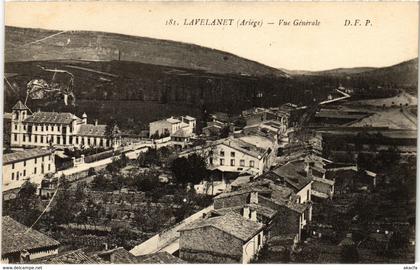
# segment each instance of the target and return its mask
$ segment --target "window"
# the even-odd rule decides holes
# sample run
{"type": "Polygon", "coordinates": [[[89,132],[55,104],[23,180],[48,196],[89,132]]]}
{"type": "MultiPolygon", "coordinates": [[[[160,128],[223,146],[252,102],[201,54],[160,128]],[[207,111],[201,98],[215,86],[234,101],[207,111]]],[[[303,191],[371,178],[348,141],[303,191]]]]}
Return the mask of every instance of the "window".
{"type": "Polygon", "coordinates": [[[224,159],[222,157],[220,160],[220,165],[224,165],[224,159]]]}
{"type": "Polygon", "coordinates": [[[41,132],[45,131],[44,130],[44,126],[41,126],[41,132]]]}
{"type": "Polygon", "coordinates": [[[44,162],[44,156],[42,156],[42,162],[44,162]]]}
{"type": "Polygon", "coordinates": [[[34,170],[34,174],[38,173],[37,172],[37,168],[35,166],[34,170]]]}
{"type": "Polygon", "coordinates": [[[14,180],[14,173],[11,174],[11,179],[14,180]]]}
{"type": "Polygon", "coordinates": [[[37,135],[35,135],[34,138],[34,142],[37,143],[37,135]]]}
{"type": "Polygon", "coordinates": [[[211,157],[210,156],[209,161],[210,165],[213,165],[213,158],[211,157]]]}
{"type": "Polygon", "coordinates": [[[23,175],[25,178],[26,174],[26,170],[23,170],[23,175]]]}
{"type": "Polygon", "coordinates": [[[235,159],[231,159],[230,165],[233,166],[235,166],[235,159]]]}
{"type": "Polygon", "coordinates": [[[48,164],[48,171],[52,170],[51,169],[51,164],[48,164]]]}
{"type": "Polygon", "coordinates": [[[24,134],[22,140],[23,138],[23,142],[25,142],[26,138],[26,134],[25,136],[24,134]]]}
{"type": "Polygon", "coordinates": [[[35,124],[34,128],[36,132],[37,130],[37,126],[35,124]]]}
{"type": "Polygon", "coordinates": [[[34,161],[35,165],[37,162],[37,158],[35,158],[34,161]]]}
{"type": "Polygon", "coordinates": [[[18,139],[17,138],[17,134],[14,134],[14,140],[17,141],[18,139]]]}
{"type": "Polygon", "coordinates": [[[61,139],[58,135],[57,137],[57,144],[60,144],[61,143],[61,139]]]}
{"type": "Polygon", "coordinates": [[[43,143],[44,139],[43,141],[44,137],[45,136],[41,136],[40,139],[40,143],[43,143]]]}
{"type": "Polygon", "coordinates": [[[28,142],[31,142],[31,135],[29,135],[28,138],[28,142]]]}
{"type": "Polygon", "coordinates": [[[255,163],[252,159],[249,163],[249,165],[252,169],[255,165],[255,163]]]}
{"type": "Polygon", "coordinates": [[[24,166],[26,166],[26,161],[23,162],[24,166]]]}
{"type": "Polygon", "coordinates": [[[310,201],[310,191],[308,188],[307,193],[307,200],[310,201]]]}
{"type": "Polygon", "coordinates": [[[15,123],[15,131],[16,129],[17,131],[18,127],[15,123]]]}
{"type": "Polygon", "coordinates": [[[15,167],[15,164],[13,162],[12,164],[12,169],[16,168],[15,167]]]}
{"type": "Polygon", "coordinates": [[[231,152],[231,157],[235,157],[235,152],[231,152]]]}
{"type": "Polygon", "coordinates": [[[240,165],[241,167],[245,166],[245,160],[241,159],[240,161],[240,165]]]}
{"type": "Polygon", "coordinates": [[[223,150],[221,150],[220,153],[221,156],[225,156],[223,155],[225,154],[223,150]]]}

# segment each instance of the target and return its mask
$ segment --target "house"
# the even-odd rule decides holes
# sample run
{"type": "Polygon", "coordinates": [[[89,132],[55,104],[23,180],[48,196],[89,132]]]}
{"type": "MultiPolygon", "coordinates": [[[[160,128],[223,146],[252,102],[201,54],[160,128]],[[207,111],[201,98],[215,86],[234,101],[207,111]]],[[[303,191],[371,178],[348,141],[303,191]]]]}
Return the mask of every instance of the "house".
{"type": "Polygon", "coordinates": [[[22,263],[31,261],[35,259],[53,255],[58,253],[59,242],[45,235],[38,231],[31,228],[31,229],[8,216],[4,216],[2,219],[2,244],[1,248],[2,254],[2,263],[22,263]]]}
{"type": "Polygon", "coordinates": [[[179,264],[186,263],[186,262],[175,256],[167,252],[159,252],[155,253],[137,256],[138,263],[143,264],[179,264]]]}
{"type": "Polygon", "coordinates": [[[171,116],[170,118],[160,120],[149,123],[149,135],[155,138],[173,136],[178,130],[183,130],[184,135],[190,136],[195,133],[196,125],[196,120],[194,117],[188,116],[175,117],[171,116]]]}
{"type": "Polygon", "coordinates": [[[206,127],[205,127],[202,128],[202,133],[206,135],[208,137],[214,136],[217,137],[221,136],[224,129],[228,129],[229,127],[229,123],[225,123],[215,119],[212,120],[214,121],[208,121],[206,127]]]}
{"type": "Polygon", "coordinates": [[[288,127],[288,123],[290,115],[288,112],[283,111],[278,108],[267,108],[255,107],[257,108],[253,108],[243,111],[242,114],[246,122],[246,125],[249,126],[262,123],[263,122],[271,120],[275,120],[279,122],[280,123],[282,132],[284,132],[288,127]]]}
{"type": "Polygon", "coordinates": [[[293,190],[297,197],[297,203],[303,203],[311,201],[311,195],[312,183],[311,178],[307,176],[303,169],[290,162],[284,165],[278,166],[256,179],[267,179],[272,180],[275,184],[288,187],[293,190]]]}
{"type": "Polygon", "coordinates": [[[4,154],[3,159],[3,191],[20,187],[25,181],[29,179],[33,182],[40,183],[44,176],[49,173],[55,173],[56,169],[54,159],[54,148],[35,148],[22,151],[17,151],[12,153],[4,154]]]}
{"type": "Polygon", "coordinates": [[[223,172],[239,173],[246,172],[256,175],[262,174],[266,170],[267,170],[272,159],[272,155],[273,149],[264,145],[256,145],[251,142],[246,141],[241,138],[231,138],[222,139],[208,143],[205,145],[189,149],[180,153],[179,156],[184,157],[188,156],[194,153],[202,156],[206,158],[209,170],[217,170],[223,172]]]}
{"type": "Polygon", "coordinates": [[[189,262],[202,263],[249,263],[258,253],[262,247],[264,242],[263,235],[263,224],[247,219],[236,213],[229,213],[225,215],[206,218],[188,225],[180,230],[179,253],[181,259],[189,262]]]}
{"type": "Polygon", "coordinates": [[[116,125],[111,132],[112,136],[107,134],[106,125],[98,125],[95,120],[95,124],[87,124],[87,116],[84,112],[81,119],[72,113],[60,112],[39,112],[32,113],[30,109],[19,100],[12,109],[11,147],[20,148],[41,147],[54,146],[58,148],[76,147],[80,148],[87,147],[118,147],[121,143],[121,136],[116,125]]]}
{"type": "Polygon", "coordinates": [[[294,234],[296,241],[300,241],[302,229],[307,225],[307,221],[311,218],[311,204],[308,202],[299,203],[298,198],[293,189],[279,185],[270,180],[257,178],[238,187],[238,189],[231,192],[225,192],[213,198],[215,211],[235,210],[239,213],[253,220],[257,220],[265,224],[266,228],[263,235],[267,238],[281,235],[290,234],[294,234]]]}

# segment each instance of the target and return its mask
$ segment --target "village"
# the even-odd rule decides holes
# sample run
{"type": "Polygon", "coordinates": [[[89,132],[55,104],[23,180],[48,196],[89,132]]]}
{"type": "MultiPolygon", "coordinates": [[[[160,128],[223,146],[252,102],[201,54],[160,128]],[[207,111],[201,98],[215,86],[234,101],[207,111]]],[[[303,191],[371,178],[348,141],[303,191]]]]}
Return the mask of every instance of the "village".
{"type": "MultiPolygon", "coordinates": [[[[416,121],[412,104],[377,99],[378,108],[350,100],[354,90],[338,86],[323,100],[307,107],[285,102],[276,107],[253,107],[236,114],[221,112],[210,113],[203,119],[189,115],[174,115],[148,123],[150,128],[134,136],[121,131],[118,122],[100,123],[85,113],[80,117],[72,113],[34,111],[19,100],[5,116],[5,125],[10,131],[10,145],[4,148],[3,173],[2,262],[39,264],[60,263],[342,263],[402,262],[413,260],[415,244],[416,121]],[[391,112],[397,120],[393,126],[385,122],[391,112]]],[[[396,98],[406,94],[401,90],[396,98]]]]}

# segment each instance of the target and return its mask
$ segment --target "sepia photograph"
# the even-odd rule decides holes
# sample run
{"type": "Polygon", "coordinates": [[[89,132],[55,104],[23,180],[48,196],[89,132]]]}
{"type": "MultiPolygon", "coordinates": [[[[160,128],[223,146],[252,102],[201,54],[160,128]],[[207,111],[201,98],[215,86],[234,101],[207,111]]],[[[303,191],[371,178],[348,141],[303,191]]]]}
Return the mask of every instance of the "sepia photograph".
{"type": "Polygon", "coordinates": [[[1,260],[4,269],[26,269],[16,265],[123,264],[303,264],[387,264],[415,265],[416,259],[416,212],[419,2],[172,2],[100,1],[26,2],[4,2],[3,118],[1,260]]]}

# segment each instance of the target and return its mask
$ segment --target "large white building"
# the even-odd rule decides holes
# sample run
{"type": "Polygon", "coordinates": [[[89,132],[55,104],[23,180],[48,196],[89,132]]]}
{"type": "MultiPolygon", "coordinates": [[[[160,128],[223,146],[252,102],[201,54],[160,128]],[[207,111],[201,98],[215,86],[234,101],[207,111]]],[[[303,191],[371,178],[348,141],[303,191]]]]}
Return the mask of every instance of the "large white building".
{"type": "Polygon", "coordinates": [[[16,105],[12,108],[11,133],[11,147],[18,148],[23,148],[54,146],[57,148],[76,147],[80,148],[87,147],[118,147],[121,143],[121,137],[116,126],[112,132],[115,136],[111,137],[106,134],[106,125],[90,124],[87,123],[87,115],[83,114],[82,119],[71,113],[47,112],[39,112],[32,113],[30,109],[19,100],[16,105]]]}
{"type": "Polygon", "coordinates": [[[178,118],[172,117],[165,119],[152,122],[149,125],[149,135],[152,136],[168,137],[180,131],[182,131],[185,136],[191,136],[195,132],[196,124],[196,118],[189,116],[183,116],[178,118]]]}
{"type": "Polygon", "coordinates": [[[207,145],[194,148],[182,152],[179,156],[188,156],[195,153],[205,157],[208,165],[208,169],[213,170],[218,170],[224,172],[247,172],[254,175],[260,175],[266,170],[270,168],[272,158],[271,157],[274,150],[267,145],[256,145],[252,143],[252,140],[244,140],[249,138],[247,137],[241,138],[230,138],[222,139],[207,144],[207,145]]]}
{"type": "Polygon", "coordinates": [[[55,173],[56,169],[54,159],[54,150],[50,148],[47,149],[37,148],[21,151],[17,151],[13,153],[3,154],[3,169],[2,173],[3,179],[3,191],[20,187],[25,181],[29,179],[33,182],[40,183],[46,173],[55,173]]]}

